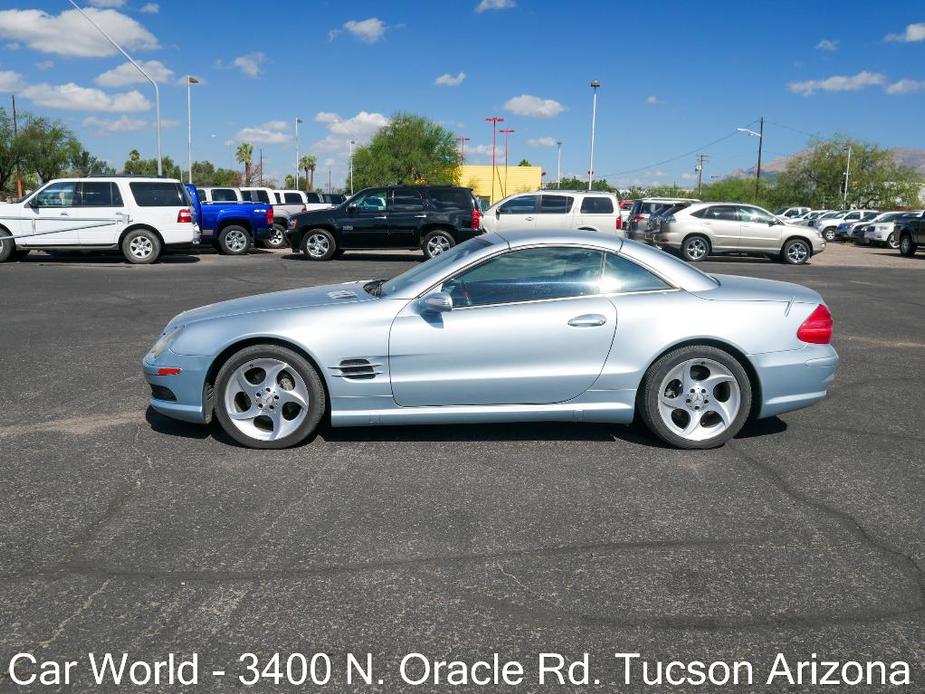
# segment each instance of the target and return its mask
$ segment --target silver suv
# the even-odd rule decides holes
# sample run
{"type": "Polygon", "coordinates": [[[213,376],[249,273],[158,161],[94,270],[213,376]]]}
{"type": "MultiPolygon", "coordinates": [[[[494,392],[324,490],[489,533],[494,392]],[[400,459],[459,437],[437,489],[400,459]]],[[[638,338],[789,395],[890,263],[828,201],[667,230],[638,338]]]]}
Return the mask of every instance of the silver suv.
{"type": "Polygon", "coordinates": [[[625,226],[627,238],[638,240],[644,239],[647,228],[647,222],[651,216],[660,214],[670,207],[677,204],[699,202],[697,199],[661,197],[650,197],[635,200],[625,226]]]}
{"type": "Polygon", "coordinates": [[[826,244],[820,233],[813,229],[783,223],[781,219],[760,207],[739,203],[711,202],[692,204],[663,218],[659,229],[647,235],[647,240],[660,247],[677,250],[688,261],[699,261],[711,254],[733,253],[770,256],[791,264],[804,264],[813,255],[823,251],[826,244]]]}

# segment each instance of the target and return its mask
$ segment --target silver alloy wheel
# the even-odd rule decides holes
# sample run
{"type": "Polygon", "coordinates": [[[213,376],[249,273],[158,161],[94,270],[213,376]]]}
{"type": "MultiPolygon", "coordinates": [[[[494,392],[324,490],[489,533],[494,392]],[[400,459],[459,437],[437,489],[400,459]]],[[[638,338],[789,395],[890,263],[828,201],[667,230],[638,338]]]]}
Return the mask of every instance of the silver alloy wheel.
{"type": "Polygon", "coordinates": [[[260,358],[247,362],[236,369],[229,379],[223,394],[223,403],[229,419],[238,430],[247,436],[261,441],[274,441],[285,437],[296,431],[308,414],[310,397],[306,383],[294,368],[284,361],[273,358],[260,358]]]}
{"type": "Polygon", "coordinates": [[[428,240],[427,247],[428,256],[432,257],[447,251],[451,248],[451,243],[448,237],[443,234],[437,234],[428,240]]]}
{"type": "Polygon", "coordinates": [[[275,248],[283,245],[284,241],[284,235],[283,230],[279,227],[274,225],[267,240],[268,244],[275,248]]]}
{"type": "Polygon", "coordinates": [[[707,246],[705,241],[698,237],[689,240],[686,244],[686,250],[687,254],[691,259],[698,260],[704,257],[707,253],[707,246]]]}
{"type": "Polygon", "coordinates": [[[823,235],[826,241],[834,241],[835,237],[835,230],[833,227],[829,227],[824,231],[823,235]]]}
{"type": "Polygon", "coordinates": [[[330,244],[328,238],[323,234],[316,233],[309,236],[306,243],[306,250],[311,257],[319,258],[325,256],[328,252],[330,248],[330,244]]]}
{"type": "Polygon", "coordinates": [[[886,243],[888,247],[894,250],[899,249],[899,244],[895,236],[895,232],[891,232],[888,237],[886,243]]]}
{"type": "Polygon", "coordinates": [[[225,234],[225,245],[228,250],[233,253],[241,253],[246,249],[248,240],[245,232],[237,229],[233,229],[225,234]]]}
{"type": "Polygon", "coordinates": [[[801,264],[805,262],[809,256],[809,250],[807,244],[801,241],[794,241],[789,244],[786,252],[787,256],[791,263],[796,264],[801,264]]]}
{"type": "Polygon", "coordinates": [[[726,367],[713,359],[690,359],[674,367],[663,379],[658,392],[658,410],[664,424],[673,433],[689,441],[701,441],[713,438],[728,429],[737,418],[741,404],[741,392],[738,382],[732,372],[726,367]]]}
{"type": "Polygon", "coordinates": [[[129,251],[133,257],[140,260],[144,260],[150,257],[154,251],[154,245],[150,238],[143,235],[139,235],[132,238],[129,244],[129,251]]]}

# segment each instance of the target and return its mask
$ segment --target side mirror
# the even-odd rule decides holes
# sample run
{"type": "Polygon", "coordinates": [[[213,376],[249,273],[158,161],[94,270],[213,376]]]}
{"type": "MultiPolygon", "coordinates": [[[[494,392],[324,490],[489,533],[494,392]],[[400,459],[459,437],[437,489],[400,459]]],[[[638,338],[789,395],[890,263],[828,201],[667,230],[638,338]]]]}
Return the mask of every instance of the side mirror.
{"type": "Polygon", "coordinates": [[[354,214],[357,210],[357,206],[355,204],[351,204],[346,207],[348,214],[354,214]]]}
{"type": "Polygon", "coordinates": [[[424,296],[420,301],[422,308],[427,311],[440,312],[451,311],[453,307],[453,302],[452,298],[448,293],[441,291],[435,291],[424,296]]]}
{"type": "Polygon", "coordinates": [[[500,218],[501,214],[501,210],[500,207],[496,209],[495,214],[496,218],[500,218]]]}

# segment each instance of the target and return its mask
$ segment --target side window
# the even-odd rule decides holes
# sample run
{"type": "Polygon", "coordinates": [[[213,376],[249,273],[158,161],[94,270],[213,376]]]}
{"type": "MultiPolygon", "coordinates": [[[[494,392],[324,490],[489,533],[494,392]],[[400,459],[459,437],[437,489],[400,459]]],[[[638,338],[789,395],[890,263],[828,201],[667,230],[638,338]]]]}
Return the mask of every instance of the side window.
{"type": "Polygon", "coordinates": [[[497,210],[502,214],[530,214],[536,211],[538,199],[539,196],[533,195],[524,195],[509,200],[501,205],[497,210]]]}
{"type": "Polygon", "coordinates": [[[394,212],[421,212],[424,208],[423,199],[420,191],[412,188],[398,188],[393,191],[393,197],[391,210],[394,212]]]}
{"type": "Polygon", "coordinates": [[[456,306],[476,306],[577,297],[597,294],[600,288],[602,261],[602,253],[591,249],[559,247],[518,250],[498,256],[460,274],[444,283],[443,290],[451,295],[456,306]]]}
{"type": "Polygon", "coordinates": [[[266,204],[271,204],[270,199],[266,191],[262,190],[249,190],[247,191],[242,191],[242,196],[244,200],[266,204]]]}
{"type": "Polygon", "coordinates": [[[582,201],[580,212],[583,214],[613,214],[614,208],[612,199],[607,197],[585,197],[582,201]]]}
{"type": "Polygon", "coordinates": [[[75,206],[76,198],[76,183],[70,182],[62,182],[49,185],[38,193],[33,200],[34,206],[42,208],[69,208],[75,206]]]}
{"type": "Polygon", "coordinates": [[[216,188],[212,190],[212,200],[216,202],[234,202],[238,200],[234,190],[226,188],[216,188]]]}
{"type": "Polygon", "coordinates": [[[284,193],[284,202],[287,204],[303,204],[302,198],[299,194],[295,193],[284,193]]]}
{"type": "Polygon", "coordinates": [[[541,203],[539,212],[542,214],[566,214],[570,212],[573,204],[574,198],[570,196],[552,195],[544,195],[541,196],[541,203]]]}
{"type": "Polygon", "coordinates": [[[473,206],[471,195],[468,190],[460,188],[434,188],[429,190],[428,194],[431,204],[435,209],[442,210],[456,209],[465,210],[471,209],[473,206]]]}
{"type": "Polygon", "coordinates": [[[387,196],[388,194],[386,189],[377,189],[368,191],[357,198],[354,204],[359,211],[366,212],[384,212],[387,208],[387,196]]]}
{"type": "Polygon", "coordinates": [[[739,208],[741,221],[745,222],[769,224],[776,221],[774,217],[769,213],[759,208],[744,206],[739,208]]]}
{"type": "Polygon", "coordinates": [[[111,182],[99,182],[93,181],[80,183],[80,206],[85,207],[122,207],[123,203],[117,185],[111,182]]]}
{"type": "Polygon", "coordinates": [[[739,217],[738,216],[737,208],[733,206],[711,206],[703,214],[703,219],[726,221],[738,221],[739,217]]]}
{"type": "Polygon", "coordinates": [[[667,283],[641,266],[621,256],[608,252],[605,259],[601,289],[602,293],[614,293],[664,290],[672,288],[667,283]]]}
{"type": "Polygon", "coordinates": [[[129,186],[135,199],[136,204],[143,207],[186,207],[189,203],[183,187],[180,183],[162,182],[131,182],[129,186]]]}
{"type": "Polygon", "coordinates": [[[308,203],[320,203],[324,202],[320,194],[312,192],[306,192],[305,196],[308,203]]]}

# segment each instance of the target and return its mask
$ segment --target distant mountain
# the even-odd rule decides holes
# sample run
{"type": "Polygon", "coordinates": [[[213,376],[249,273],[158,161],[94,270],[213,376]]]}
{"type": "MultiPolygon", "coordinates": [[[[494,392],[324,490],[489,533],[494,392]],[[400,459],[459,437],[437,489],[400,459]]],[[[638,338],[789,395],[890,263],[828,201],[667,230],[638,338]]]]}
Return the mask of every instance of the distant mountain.
{"type": "MultiPolygon", "coordinates": [[[[925,177],[925,150],[913,148],[894,148],[890,151],[898,163],[909,166],[925,177]]],[[[789,161],[800,152],[793,155],[775,158],[767,162],[762,162],[762,177],[773,179],[786,168],[789,161]]],[[[738,169],[730,173],[729,177],[755,177],[755,167],[747,169],[738,169]]]]}

